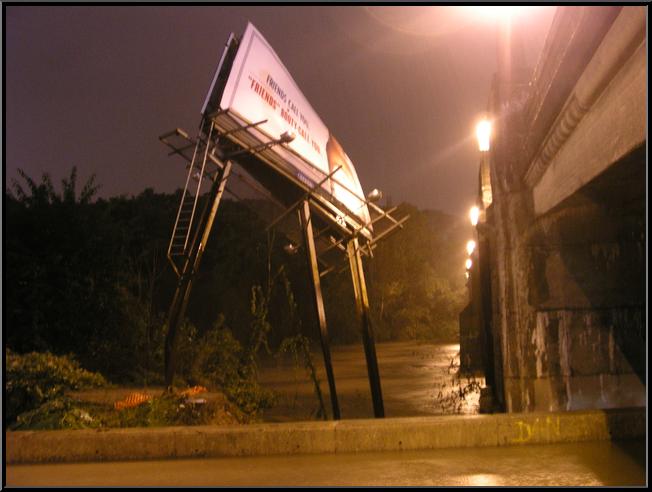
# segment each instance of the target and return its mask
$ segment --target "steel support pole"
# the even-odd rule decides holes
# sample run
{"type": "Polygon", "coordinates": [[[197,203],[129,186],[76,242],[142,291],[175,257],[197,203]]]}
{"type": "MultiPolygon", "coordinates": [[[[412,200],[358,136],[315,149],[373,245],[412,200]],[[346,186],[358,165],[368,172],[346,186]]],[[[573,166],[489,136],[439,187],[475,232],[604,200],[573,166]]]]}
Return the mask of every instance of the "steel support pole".
{"type": "Polygon", "coordinates": [[[380,418],[384,417],[384,409],[381,386],[376,354],[373,330],[369,313],[369,305],[364,274],[358,239],[354,236],[347,244],[347,250],[352,276],[356,305],[358,316],[361,326],[361,332],[364,348],[375,417],[380,418]]]}
{"type": "Polygon", "coordinates": [[[220,173],[220,177],[214,181],[210,193],[194,235],[189,255],[185,261],[168,315],[168,330],[165,342],[165,384],[169,390],[172,386],[176,365],[176,342],[181,321],[184,316],[187,306],[194,276],[198,270],[212,227],[216,213],[220,203],[231,168],[231,162],[227,161],[220,173]]]}
{"type": "Polygon", "coordinates": [[[311,276],[311,282],[317,311],[324,362],[327,376],[334,420],[340,420],[340,412],[331,360],[328,332],[326,320],[316,253],[309,201],[305,199],[303,203],[299,208],[300,221],[303,234],[309,271],[311,276]]]}

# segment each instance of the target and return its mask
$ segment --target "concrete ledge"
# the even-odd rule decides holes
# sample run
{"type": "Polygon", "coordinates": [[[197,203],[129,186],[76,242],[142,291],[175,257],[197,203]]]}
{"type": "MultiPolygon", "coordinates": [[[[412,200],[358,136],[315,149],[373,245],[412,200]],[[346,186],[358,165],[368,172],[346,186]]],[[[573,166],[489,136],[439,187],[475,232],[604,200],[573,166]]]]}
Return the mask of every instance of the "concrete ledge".
{"type": "Polygon", "coordinates": [[[105,461],[317,453],[333,453],[430,449],[457,447],[474,447],[626,439],[646,436],[646,408],[641,408],[544,413],[422,417],[286,423],[225,427],[207,426],[56,431],[26,431],[6,432],[6,464],[54,462],[105,461]]]}

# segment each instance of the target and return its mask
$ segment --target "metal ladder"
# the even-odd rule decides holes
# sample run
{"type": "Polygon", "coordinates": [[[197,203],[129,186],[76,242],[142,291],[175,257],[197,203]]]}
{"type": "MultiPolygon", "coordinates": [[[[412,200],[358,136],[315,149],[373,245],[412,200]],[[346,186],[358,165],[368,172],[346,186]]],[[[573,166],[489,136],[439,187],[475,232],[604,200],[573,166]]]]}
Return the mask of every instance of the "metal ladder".
{"type": "Polygon", "coordinates": [[[191,162],[189,166],[186,180],[167,252],[167,257],[177,275],[181,276],[183,262],[188,258],[191,245],[190,239],[197,216],[197,207],[202,183],[207,171],[206,166],[211,146],[214,124],[211,120],[206,139],[197,138],[191,162]]]}

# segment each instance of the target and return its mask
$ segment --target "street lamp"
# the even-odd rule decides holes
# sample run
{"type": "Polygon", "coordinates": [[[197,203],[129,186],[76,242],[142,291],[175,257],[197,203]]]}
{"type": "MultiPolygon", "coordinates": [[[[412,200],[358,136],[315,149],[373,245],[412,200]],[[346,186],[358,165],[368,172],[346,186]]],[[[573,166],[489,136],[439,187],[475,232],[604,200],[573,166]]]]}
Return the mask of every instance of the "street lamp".
{"type": "Polygon", "coordinates": [[[472,266],[473,262],[472,262],[471,258],[467,258],[465,264],[466,270],[470,270],[472,266]]]}
{"type": "Polygon", "coordinates": [[[480,215],[480,211],[479,207],[475,206],[474,206],[470,208],[469,214],[470,220],[472,225],[475,226],[479,223],[478,222],[480,215]]]}
{"type": "Polygon", "coordinates": [[[492,128],[491,122],[488,119],[484,118],[476,124],[476,136],[478,143],[479,150],[482,152],[490,151],[490,140],[492,128]]]}
{"type": "Polygon", "coordinates": [[[469,240],[466,245],[466,249],[469,256],[471,256],[476,246],[476,242],[473,240],[469,240]]]}

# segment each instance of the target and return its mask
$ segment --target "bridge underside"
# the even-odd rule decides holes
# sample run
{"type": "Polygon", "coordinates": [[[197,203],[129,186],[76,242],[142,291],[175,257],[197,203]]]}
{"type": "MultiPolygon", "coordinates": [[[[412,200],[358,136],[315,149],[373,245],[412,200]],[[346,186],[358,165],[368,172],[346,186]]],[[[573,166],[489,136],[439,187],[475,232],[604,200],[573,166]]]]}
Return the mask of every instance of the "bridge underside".
{"type": "Polygon", "coordinates": [[[646,340],[645,315],[645,273],[646,269],[645,230],[645,147],[641,146],[594,179],[547,213],[538,217],[525,233],[515,254],[516,268],[526,285],[527,305],[522,307],[522,329],[507,331],[504,383],[507,408],[537,410],[604,408],[645,405],[645,362],[646,340]]]}
{"type": "MultiPolygon", "coordinates": [[[[646,399],[646,126],[647,106],[645,84],[647,69],[645,7],[562,7],[555,16],[543,54],[532,77],[526,69],[498,72],[489,104],[495,122],[492,148],[481,164],[490,171],[480,173],[480,190],[491,189],[488,201],[482,192],[477,201],[485,206],[485,219],[477,226],[480,272],[470,272],[480,284],[471,293],[484,350],[483,364],[492,381],[496,403],[508,412],[543,411],[644,406],[646,399]]],[[[501,66],[519,67],[517,59],[501,66]]]]}

